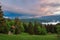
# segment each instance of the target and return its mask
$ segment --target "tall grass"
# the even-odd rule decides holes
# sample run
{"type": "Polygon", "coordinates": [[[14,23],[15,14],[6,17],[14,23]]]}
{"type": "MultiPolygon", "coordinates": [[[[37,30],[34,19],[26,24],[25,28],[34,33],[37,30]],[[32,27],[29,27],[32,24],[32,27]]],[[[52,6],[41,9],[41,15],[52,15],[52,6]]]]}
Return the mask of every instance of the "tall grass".
{"type": "Polygon", "coordinates": [[[57,39],[56,35],[30,35],[23,33],[25,34],[15,35],[10,35],[0,34],[0,40],[57,40],[57,39]]]}

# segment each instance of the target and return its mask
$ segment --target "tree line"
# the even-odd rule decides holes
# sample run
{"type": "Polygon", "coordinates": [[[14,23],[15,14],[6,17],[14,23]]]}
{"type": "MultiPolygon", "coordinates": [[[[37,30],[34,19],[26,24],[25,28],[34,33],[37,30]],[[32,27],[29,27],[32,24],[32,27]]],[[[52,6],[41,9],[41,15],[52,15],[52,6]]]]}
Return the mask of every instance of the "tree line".
{"type": "Polygon", "coordinates": [[[34,22],[27,22],[29,23],[25,22],[23,22],[18,18],[13,19],[15,20],[8,19],[10,18],[6,19],[2,16],[4,16],[2,9],[1,11],[1,5],[0,7],[0,33],[7,34],[8,34],[9,31],[14,34],[21,34],[22,32],[27,33],[31,35],[44,35],[50,33],[55,33],[60,34],[60,23],[59,23],[56,25],[43,25],[40,23],[36,21],[34,22]]]}
{"type": "Polygon", "coordinates": [[[10,31],[14,34],[15,34],[28,33],[28,34],[33,35],[45,35],[50,33],[51,34],[55,33],[56,34],[60,32],[60,23],[59,23],[56,25],[51,25],[53,24],[49,25],[43,25],[39,22],[35,21],[36,22],[23,22],[18,18],[13,19],[15,20],[7,19],[6,22],[5,26],[6,24],[6,29],[3,31],[7,33],[10,31]]]}

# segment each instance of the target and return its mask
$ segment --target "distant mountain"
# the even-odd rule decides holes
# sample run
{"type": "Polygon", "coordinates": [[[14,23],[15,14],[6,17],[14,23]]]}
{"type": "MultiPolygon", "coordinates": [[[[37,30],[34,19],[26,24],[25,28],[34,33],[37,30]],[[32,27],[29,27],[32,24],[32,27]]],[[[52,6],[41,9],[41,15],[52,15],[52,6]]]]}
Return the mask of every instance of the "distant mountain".
{"type": "Polygon", "coordinates": [[[60,15],[53,15],[51,16],[44,16],[39,19],[42,19],[48,21],[60,21],[60,15]]]}
{"type": "Polygon", "coordinates": [[[31,22],[35,21],[42,22],[49,22],[54,20],[55,21],[60,21],[60,15],[56,15],[48,16],[44,16],[36,18],[28,18],[35,15],[27,14],[29,13],[25,14],[27,13],[17,13],[8,11],[4,11],[4,16],[11,17],[11,18],[14,17],[18,17],[22,18],[21,20],[25,22],[33,21],[31,22]],[[25,17],[25,16],[26,16],[27,17],[25,17]],[[24,17],[23,17],[23,16],[24,16],[24,17]]]}
{"type": "Polygon", "coordinates": [[[26,19],[22,19],[22,21],[33,21],[44,22],[56,21],[60,21],[60,15],[53,15],[51,16],[46,16],[35,18],[26,19]]]}
{"type": "Polygon", "coordinates": [[[31,19],[20,19],[21,21],[26,22],[36,22],[34,21],[41,22],[49,22],[49,21],[41,19],[35,18],[37,19],[33,18],[29,18],[31,19]]]}

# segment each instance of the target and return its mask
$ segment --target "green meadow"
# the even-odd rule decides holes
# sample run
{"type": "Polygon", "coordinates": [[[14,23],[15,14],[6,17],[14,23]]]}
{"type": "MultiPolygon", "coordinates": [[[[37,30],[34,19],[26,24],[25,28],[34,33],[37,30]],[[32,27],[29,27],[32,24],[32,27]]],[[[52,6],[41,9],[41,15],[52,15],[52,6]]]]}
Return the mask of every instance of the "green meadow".
{"type": "Polygon", "coordinates": [[[59,37],[58,39],[56,34],[43,35],[29,35],[25,33],[18,35],[10,35],[4,34],[0,34],[0,40],[59,40],[59,37]]]}

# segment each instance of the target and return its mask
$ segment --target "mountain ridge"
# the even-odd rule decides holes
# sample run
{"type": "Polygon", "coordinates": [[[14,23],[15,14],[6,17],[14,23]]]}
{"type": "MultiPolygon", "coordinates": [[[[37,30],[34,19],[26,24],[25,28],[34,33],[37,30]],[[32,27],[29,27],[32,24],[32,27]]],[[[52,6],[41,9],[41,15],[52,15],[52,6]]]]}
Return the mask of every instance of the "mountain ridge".
{"type": "MultiPolygon", "coordinates": [[[[32,20],[43,21],[41,20],[46,21],[51,21],[55,20],[56,21],[60,21],[60,15],[53,15],[49,16],[45,16],[34,18],[35,17],[31,18],[28,18],[24,19],[24,18],[21,20],[29,20],[34,21],[32,20]]],[[[17,17],[22,16],[30,17],[35,15],[24,14],[22,13],[18,14],[13,12],[5,11],[4,12],[4,16],[13,17],[19,16],[17,17]]]]}

